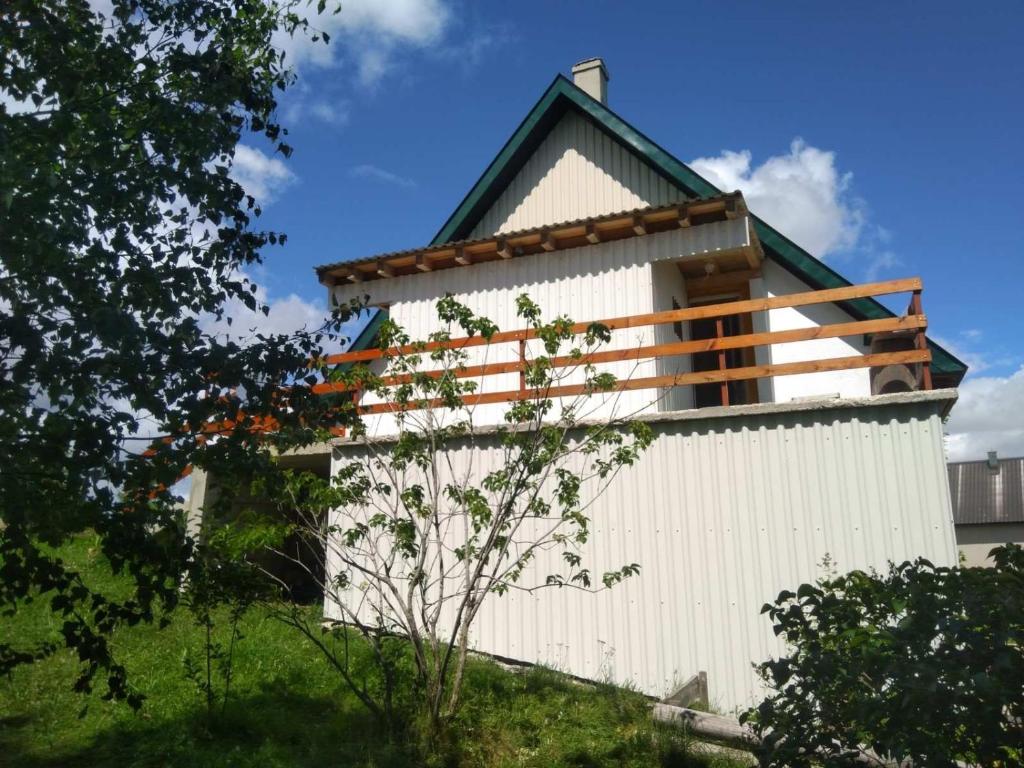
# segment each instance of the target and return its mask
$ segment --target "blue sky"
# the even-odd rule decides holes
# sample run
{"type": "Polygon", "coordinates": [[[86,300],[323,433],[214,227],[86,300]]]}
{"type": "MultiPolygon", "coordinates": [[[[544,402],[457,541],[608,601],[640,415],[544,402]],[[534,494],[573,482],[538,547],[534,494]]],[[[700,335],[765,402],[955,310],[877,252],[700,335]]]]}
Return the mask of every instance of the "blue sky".
{"type": "Polygon", "coordinates": [[[323,309],[324,292],[311,272],[315,264],[427,244],[554,76],[582,58],[602,56],[610,70],[609,107],[685,162],[692,162],[725,186],[743,188],[752,208],[853,281],[921,275],[932,333],[973,366],[949,427],[953,458],[980,456],[989,448],[1024,454],[1024,326],[1019,312],[1024,256],[1018,237],[1024,164],[1024,57],[1017,37],[1024,23],[1024,2],[829,4],[814,2],[651,3],[571,2],[468,3],[451,0],[346,1],[341,14],[321,21],[333,36],[330,46],[286,42],[301,78],[280,109],[296,152],[287,162],[265,156],[259,143],[238,160],[238,177],[265,201],[264,225],[289,233],[287,246],[268,251],[265,266],[255,274],[274,308],[273,323],[309,322],[323,309]]]}

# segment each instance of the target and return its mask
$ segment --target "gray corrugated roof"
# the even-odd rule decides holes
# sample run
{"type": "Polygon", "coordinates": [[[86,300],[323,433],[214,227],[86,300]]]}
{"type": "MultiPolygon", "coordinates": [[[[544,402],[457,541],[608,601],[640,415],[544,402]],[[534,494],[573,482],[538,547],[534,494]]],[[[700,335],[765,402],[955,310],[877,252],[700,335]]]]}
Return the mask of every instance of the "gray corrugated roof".
{"type": "Polygon", "coordinates": [[[986,460],[948,464],[948,470],[954,519],[955,524],[1024,523],[1024,457],[997,459],[997,469],[993,469],[986,460]]]}
{"type": "Polygon", "coordinates": [[[738,191],[711,195],[696,199],[682,198],[674,202],[662,205],[642,207],[614,212],[604,213],[578,219],[543,225],[471,239],[437,243],[421,247],[394,251],[367,256],[353,257],[317,266],[313,269],[319,274],[343,267],[359,264],[369,264],[393,258],[450,249],[454,246],[470,247],[499,239],[514,240],[520,237],[547,230],[556,230],[615,220],[629,216],[641,216],[674,210],[683,207],[693,207],[717,201],[737,201],[740,213],[747,215],[746,205],[742,193],[738,191]]]}

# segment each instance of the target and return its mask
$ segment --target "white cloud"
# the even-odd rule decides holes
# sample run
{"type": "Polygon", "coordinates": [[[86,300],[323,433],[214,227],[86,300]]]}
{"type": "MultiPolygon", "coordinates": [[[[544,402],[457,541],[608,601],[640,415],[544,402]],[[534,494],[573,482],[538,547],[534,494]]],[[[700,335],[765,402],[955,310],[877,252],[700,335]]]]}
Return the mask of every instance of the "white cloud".
{"type": "Polygon", "coordinates": [[[946,427],[950,460],[957,461],[983,458],[988,450],[997,450],[1001,456],[1024,456],[1024,365],[1008,376],[970,377],[959,387],[959,400],[954,407],[946,427]]]}
{"type": "Polygon", "coordinates": [[[370,164],[364,164],[353,167],[350,171],[350,176],[357,178],[368,178],[378,180],[387,183],[406,188],[411,188],[416,186],[416,181],[410,178],[402,176],[370,164]]]}
{"type": "Polygon", "coordinates": [[[358,79],[363,86],[373,86],[393,67],[395,54],[403,47],[425,49],[441,40],[453,15],[444,0],[343,0],[339,14],[332,14],[330,9],[321,15],[310,19],[312,26],[330,35],[333,41],[328,45],[310,40],[307,36],[278,36],[277,45],[287,53],[286,63],[296,68],[310,63],[315,66],[333,66],[340,57],[350,58],[354,63],[358,79]]]}
{"type": "Polygon", "coordinates": [[[310,105],[308,109],[309,113],[315,118],[323,122],[334,125],[341,126],[345,125],[349,122],[350,116],[350,112],[347,102],[332,104],[322,101],[318,101],[310,105]]]}
{"type": "Polygon", "coordinates": [[[212,334],[230,337],[241,342],[253,339],[256,334],[291,334],[302,329],[312,330],[321,326],[327,318],[326,307],[317,302],[310,302],[293,293],[281,298],[270,299],[267,288],[257,283],[254,295],[257,302],[270,307],[267,315],[259,311],[253,312],[239,299],[233,298],[226,303],[224,316],[219,320],[210,315],[199,321],[204,331],[212,334]]]}
{"type": "Polygon", "coordinates": [[[230,175],[251,195],[264,205],[273,201],[279,193],[296,181],[296,177],[281,159],[268,156],[259,150],[239,143],[236,147],[230,175]]]}
{"type": "MultiPolygon", "coordinates": [[[[980,338],[981,332],[976,330],[971,332],[962,332],[955,339],[936,335],[930,335],[936,342],[967,365],[971,374],[976,375],[992,367],[993,363],[990,353],[981,352],[973,348],[972,342],[976,341],[980,338]]],[[[994,364],[1002,364],[1008,361],[1001,359],[994,364]]]]}
{"type": "Polygon", "coordinates": [[[864,223],[863,205],[848,192],[853,174],[838,172],[834,153],[810,146],[800,139],[794,139],[787,154],[772,156],[756,167],[752,167],[752,153],[748,150],[737,152],[726,150],[716,157],[698,158],[690,163],[692,168],[724,191],[741,190],[752,211],[813,254],[822,257],[851,248],[856,244],[864,223]]]}
{"type": "Polygon", "coordinates": [[[337,127],[344,127],[350,122],[352,111],[352,101],[346,98],[325,93],[322,87],[315,92],[305,80],[299,80],[284,96],[281,108],[281,115],[284,122],[289,128],[296,126],[301,122],[314,121],[337,127]]]}
{"type": "Polygon", "coordinates": [[[17,99],[8,91],[0,89],[0,104],[9,116],[31,113],[35,111],[35,108],[30,101],[17,99]]]}
{"type": "Polygon", "coordinates": [[[864,279],[868,282],[873,282],[878,280],[886,272],[902,264],[902,262],[896,254],[891,251],[883,251],[870,255],[864,275],[864,279]]]}
{"type": "MultiPolygon", "coordinates": [[[[251,311],[240,299],[234,298],[226,302],[224,315],[219,321],[210,314],[200,318],[200,326],[205,332],[244,343],[255,341],[255,334],[268,335],[275,334],[290,335],[302,330],[313,331],[324,325],[329,315],[325,302],[308,300],[294,293],[281,297],[272,296],[265,286],[246,273],[240,272],[237,277],[249,279],[256,287],[254,297],[258,305],[266,305],[269,310],[266,315],[261,311],[251,311]]],[[[365,321],[365,316],[346,321],[341,330],[342,335],[347,335],[361,328],[365,321]]],[[[328,352],[342,351],[343,344],[336,344],[336,348],[329,348],[328,352]]]]}

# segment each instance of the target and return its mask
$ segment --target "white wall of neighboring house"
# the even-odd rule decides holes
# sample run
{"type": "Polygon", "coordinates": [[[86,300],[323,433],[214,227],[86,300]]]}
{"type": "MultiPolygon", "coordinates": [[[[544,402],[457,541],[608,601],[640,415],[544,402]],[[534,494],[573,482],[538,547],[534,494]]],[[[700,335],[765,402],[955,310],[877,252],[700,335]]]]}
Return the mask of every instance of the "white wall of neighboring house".
{"type": "Polygon", "coordinates": [[[1008,543],[1016,543],[1024,546],[1024,523],[990,523],[986,524],[957,524],[955,529],[958,548],[963,557],[964,564],[968,566],[992,566],[993,562],[988,556],[990,551],[996,547],[1008,543]]]}

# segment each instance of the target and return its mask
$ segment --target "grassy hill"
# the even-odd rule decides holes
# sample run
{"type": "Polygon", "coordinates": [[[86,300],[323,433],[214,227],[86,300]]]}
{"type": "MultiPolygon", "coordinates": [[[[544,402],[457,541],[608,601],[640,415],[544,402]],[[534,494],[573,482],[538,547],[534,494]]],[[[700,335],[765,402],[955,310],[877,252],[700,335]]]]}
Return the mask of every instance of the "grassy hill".
{"type": "MultiPolygon", "coordinates": [[[[131,683],[148,697],[141,711],[70,691],[78,667],[74,655],[65,651],[0,681],[0,765],[15,767],[115,766],[119,768],[197,766],[404,766],[414,764],[465,766],[696,766],[707,768],[729,768],[737,764],[651,722],[644,697],[612,686],[582,686],[550,670],[537,669],[517,675],[487,661],[474,662],[468,676],[465,706],[453,731],[451,745],[444,755],[432,755],[401,738],[389,740],[314,648],[298,634],[258,609],[246,616],[235,659],[233,692],[222,715],[207,719],[203,699],[185,673],[184,657],[202,653],[202,635],[185,610],[178,610],[168,627],[143,626],[121,629],[114,639],[115,652],[128,669],[131,683]]],[[[35,601],[12,617],[0,618],[0,636],[22,642],[56,636],[59,624],[43,601],[35,601]]],[[[92,537],[79,537],[60,554],[80,569],[90,582],[113,590],[121,586],[106,565],[92,537]]]]}

